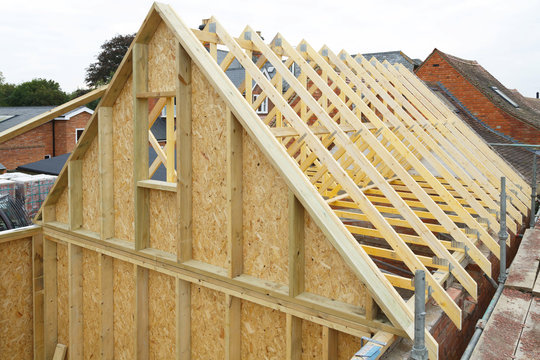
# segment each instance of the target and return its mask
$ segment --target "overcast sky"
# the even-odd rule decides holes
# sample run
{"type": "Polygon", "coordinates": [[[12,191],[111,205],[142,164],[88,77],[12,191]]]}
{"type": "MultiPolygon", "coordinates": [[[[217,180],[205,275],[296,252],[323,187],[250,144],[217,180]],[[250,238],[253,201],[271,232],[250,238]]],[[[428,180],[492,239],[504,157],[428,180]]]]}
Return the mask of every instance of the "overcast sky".
{"type": "MultiPolygon", "coordinates": [[[[397,1],[374,0],[370,1],[354,0],[345,1],[327,0],[297,1],[293,0],[255,1],[224,0],[218,1],[173,1],[169,2],[181,18],[191,27],[197,27],[202,19],[214,15],[232,35],[238,35],[246,25],[261,31],[268,42],[278,31],[292,44],[304,38],[317,48],[326,43],[335,52],[344,49],[351,53],[360,53],[401,50],[411,57],[424,60],[435,47],[450,54],[463,58],[476,60],[509,88],[517,88],[523,95],[532,97],[540,88],[540,1],[513,0],[397,1]]],[[[40,77],[58,81],[65,92],[84,86],[85,69],[94,61],[102,43],[117,34],[127,34],[138,30],[152,3],[146,0],[28,0],[22,1],[0,0],[0,70],[8,82],[18,83],[40,77]]]]}

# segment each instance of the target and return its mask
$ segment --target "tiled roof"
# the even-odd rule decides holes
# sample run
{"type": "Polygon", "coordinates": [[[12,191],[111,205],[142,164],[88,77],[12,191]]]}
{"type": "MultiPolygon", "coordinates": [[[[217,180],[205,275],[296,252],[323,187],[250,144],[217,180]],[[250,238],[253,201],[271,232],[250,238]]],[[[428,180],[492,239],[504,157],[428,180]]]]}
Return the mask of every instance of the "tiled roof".
{"type": "MultiPolygon", "coordinates": [[[[514,144],[515,142],[507,136],[493,129],[476,117],[440,83],[429,82],[425,82],[428,87],[437,95],[441,98],[446,105],[488,143],[497,143],[514,144]]],[[[493,146],[493,149],[511,165],[530,183],[532,180],[532,167],[534,152],[525,148],[510,146],[493,146]]],[[[540,174],[536,177],[540,180],[540,174]]],[[[540,169],[538,169],[538,173],[540,173],[540,169]]]]}
{"type": "Polygon", "coordinates": [[[502,110],[520,120],[536,128],[540,129],[540,110],[530,105],[529,101],[515,90],[514,91],[507,88],[478,63],[473,60],[466,60],[444,53],[437,49],[435,49],[440,55],[474,86],[488,98],[491,102],[502,110]],[[520,107],[515,107],[498,94],[492,89],[493,85],[514,102],[520,107]]]}
{"type": "Polygon", "coordinates": [[[0,107],[0,116],[4,117],[11,116],[4,120],[0,120],[0,132],[4,131],[10,128],[34,117],[42,113],[50,110],[54,108],[54,106],[30,106],[26,107],[0,107]]]}
{"type": "MultiPolygon", "coordinates": [[[[19,107],[0,107],[0,132],[4,131],[23,122],[41,114],[55,108],[55,106],[23,106],[19,107]]],[[[73,113],[77,112],[84,107],[82,106],[72,110],[62,116],[68,116],[73,113]]],[[[88,111],[92,111],[89,108],[88,111]]]]}
{"type": "Polygon", "coordinates": [[[374,57],[380,62],[388,61],[389,63],[393,65],[397,63],[404,65],[408,70],[412,71],[422,63],[422,61],[418,59],[412,59],[405,54],[400,50],[396,50],[398,51],[379,52],[362,54],[362,56],[369,60],[374,57]]]}

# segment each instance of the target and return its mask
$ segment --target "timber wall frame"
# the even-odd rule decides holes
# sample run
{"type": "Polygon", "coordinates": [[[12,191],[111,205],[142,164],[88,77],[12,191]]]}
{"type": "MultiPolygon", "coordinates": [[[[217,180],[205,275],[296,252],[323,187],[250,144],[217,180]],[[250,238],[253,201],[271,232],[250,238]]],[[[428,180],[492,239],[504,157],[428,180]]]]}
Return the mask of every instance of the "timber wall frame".
{"type": "MultiPolygon", "coordinates": [[[[282,324],[276,331],[286,339],[284,353],[288,359],[299,359],[305,343],[303,331],[316,325],[323,358],[335,358],[339,332],[358,337],[368,335],[389,343],[397,336],[413,336],[412,276],[404,275],[423,268],[429,288],[426,299],[433,297],[458,328],[461,324],[461,311],[442,286],[451,276],[477,299],[477,285],[464,267],[473,262],[491,277],[488,253],[499,254],[497,241],[499,182],[504,175],[512,195],[507,204],[510,231],[515,234],[528,214],[529,186],[486,144],[442,104],[415,76],[403,68],[331,51],[327,46],[316,52],[305,40],[293,48],[280,33],[268,45],[248,26],[237,39],[230,36],[216,19],[209,19],[203,30],[189,30],[169,6],[155,3],[152,8],[36,219],[43,226],[42,246],[44,286],[44,325],[43,352],[48,359],[58,342],[68,342],[68,358],[79,359],[91,348],[104,358],[112,358],[125,346],[128,356],[145,359],[155,352],[156,288],[171,292],[159,306],[171,306],[174,313],[173,339],[159,338],[173,344],[178,360],[203,356],[197,342],[200,301],[210,301],[225,333],[220,351],[228,359],[240,359],[246,338],[242,335],[250,318],[243,309],[260,305],[260,312],[282,324]],[[258,154],[270,164],[266,174],[273,174],[279,193],[272,194],[272,183],[259,185],[264,197],[285,199],[277,210],[286,217],[283,239],[260,238],[261,263],[269,265],[275,260],[285,265],[285,280],[279,281],[272,272],[254,276],[248,247],[252,234],[246,228],[246,203],[254,191],[248,177],[263,174],[257,171],[249,175],[250,157],[258,154]],[[204,149],[201,117],[222,126],[208,144],[224,150],[216,153],[224,167],[219,207],[223,228],[210,242],[224,244],[218,252],[200,238],[198,217],[201,175],[198,154],[204,149]],[[331,282],[344,282],[350,272],[354,281],[331,296],[310,291],[310,275],[323,259],[306,263],[317,230],[336,256],[331,282]],[[157,165],[149,164],[148,147],[156,148],[148,129],[167,103],[167,141],[157,165]],[[246,69],[246,79],[237,90],[224,73],[235,58],[246,69]],[[125,310],[118,297],[133,305],[134,321],[121,328],[114,314],[125,310]],[[167,182],[150,180],[156,165],[167,169],[167,182]],[[273,106],[264,119],[254,111],[266,97],[273,106]],[[215,114],[200,116],[202,98],[217,109],[215,114]],[[260,70],[267,60],[276,70],[270,81],[260,70]],[[253,101],[250,82],[255,81],[263,92],[253,101]],[[265,243],[272,243],[280,257],[263,253],[265,243]],[[216,62],[218,46],[229,53],[220,63],[216,62]],[[159,98],[157,107],[149,113],[148,98],[159,98]],[[171,108],[175,97],[177,109],[175,127],[171,108]],[[84,319],[90,308],[97,310],[97,317],[84,319]],[[400,266],[399,274],[389,272],[388,264],[400,266]],[[301,72],[297,77],[288,70],[293,63],[301,72]],[[343,296],[356,294],[355,301],[345,301],[343,296]],[[87,302],[91,294],[100,305],[87,302]],[[130,130],[121,138],[114,133],[130,130]],[[130,337],[119,333],[132,329],[130,337]]],[[[438,358],[437,343],[426,330],[426,340],[431,359],[438,358]]]]}

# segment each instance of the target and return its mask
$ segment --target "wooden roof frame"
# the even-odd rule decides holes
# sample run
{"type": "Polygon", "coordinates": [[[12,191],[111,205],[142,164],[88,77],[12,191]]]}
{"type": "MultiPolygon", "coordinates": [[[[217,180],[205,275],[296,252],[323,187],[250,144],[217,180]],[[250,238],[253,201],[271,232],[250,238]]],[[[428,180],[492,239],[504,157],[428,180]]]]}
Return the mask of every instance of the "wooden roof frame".
{"type": "MultiPolygon", "coordinates": [[[[293,196],[308,212],[396,328],[412,338],[414,323],[411,299],[405,302],[394,286],[411,289],[406,278],[384,275],[370,256],[399,259],[412,271],[419,269],[425,270],[430,294],[457,326],[461,328],[461,311],[442,287],[444,281],[452,274],[474,298],[478,297],[476,283],[463,267],[468,255],[487,275],[491,276],[491,264],[480,250],[478,240],[498,257],[498,245],[493,236],[498,229],[496,212],[500,176],[506,176],[513,195],[507,205],[511,231],[515,233],[523,215],[528,215],[527,192],[531,189],[495,152],[458,119],[412,74],[402,66],[395,67],[349,55],[343,51],[336,55],[325,45],[318,53],[304,40],[295,49],[278,33],[269,46],[248,26],[237,39],[230,36],[216,19],[210,19],[203,30],[190,30],[168,5],[155,2],[108,88],[99,90],[103,97],[80,140],[35,220],[46,220],[48,211],[68,184],[68,171],[74,171],[94,138],[102,139],[110,136],[110,110],[143,51],[139,45],[148,43],[157,25],[163,20],[175,36],[186,59],[191,58],[226,103],[233,116],[259,147],[286,182],[293,196]],[[242,84],[238,90],[224,72],[236,57],[246,71],[246,84],[254,80],[263,91],[254,103],[251,99],[249,85],[244,98],[242,84]],[[353,234],[362,234],[386,240],[391,249],[361,245],[353,234]],[[410,243],[426,246],[438,257],[438,261],[416,254],[409,248],[410,243]],[[263,121],[255,111],[266,96],[275,106],[263,121]],[[362,214],[374,225],[373,229],[346,224],[343,219],[356,219],[362,214]],[[214,58],[217,44],[225,45],[230,52],[220,65],[214,58]],[[277,75],[269,80],[260,69],[266,60],[276,68],[277,75]],[[417,235],[398,233],[393,226],[409,226],[417,235]],[[287,69],[293,61],[303,71],[298,78],[287,69]],[[423,158],[441,174],[437,177],[421,163],[423,158]],[[449,234],[454,241],[440,241],[434,232],[449,234]],[[261,54],[255,63],[250,56],[254,50],[261,54]],[[284,95],[281,86],[284,79],[290,86],[284,95]],[[427,224],[421,218],[435,219],[439,224],[427,224]],[[403,218],[394,220],[382,213],[399,215],[403,218]],[[431,274],[426,265],[440,270],[431,274]],[[294,106],[289,100],[294,97],[300,99],[294,106]],[[316,90],[321,92],[320,99],[312,96],[316,90]],[[314,125],[306,121],[313,117],[317,118],[314,125]],[[210,52],[200,42],[210,43],[210,52]],[[411,175],[410,169],[418,170],[419,175],[411,175]],[[280,126],[266,126],[271,121],[280,126]],[[346,208],[359,210],[355,214],[346,208]]],[[[156,184],[162,188],[181,192],[191,190],[184,185],[188,174],[179,168],[177,185],[156,184]]],[[[78,240],[69,235],[67,229],[49,228],[50,232],[80,244],[92,239],[78,240]]],[[[426,329],[426,340],[431,358],[437,358],[437,343],[426,329]]],[[[180,69],[179,76],[179,100],[189,83],[180,69]]],[[[107,218],[102,218],[102,238],[109,238],[108,229],[107,218]]],[[[100,167],[112,161],[104,147],[100,167]]],[[[135,154],[145,165],[148,155],[144,150],[135,154]]],[[[137,227],[145,219],[136,218],[136,235],[148,230],[137,227]]],[[[102,213],[111,212],[110,205],[102,198],[102,213]]],[[[134,252],[145,248],[137,236],[134,252]]],[[[73,224],[81,221],[75,211],[69,219],[73,224]]],[[[133,98],[144,101],[142,86],[133,98]]],[[[122,252],[126,250],[113,248],[106,251],[122,252]]],[[[138,132],[148,134],[145,127],[138,132]]]]}

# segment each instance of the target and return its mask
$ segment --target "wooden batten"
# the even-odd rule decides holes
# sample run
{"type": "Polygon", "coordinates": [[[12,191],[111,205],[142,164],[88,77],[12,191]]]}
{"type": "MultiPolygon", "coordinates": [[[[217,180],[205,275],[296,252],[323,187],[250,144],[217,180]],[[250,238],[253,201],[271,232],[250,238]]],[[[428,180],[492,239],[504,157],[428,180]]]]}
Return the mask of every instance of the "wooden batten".
{"type": "Polygon", "coordinates": [[[58,325],[57,314],[57,259],[56,242],[50,240],[46,238],[43,241],[43,256],[44,278],[44,353],[45,359],[50,359],[54,354],[57,342],[57,333],[58,325]]]}
{"type": "Polygon", "coordinates": [[[144,92],[148,90],[148,45],[140,43],[135,43],[133,50],[133,99],[134,103],[133,108],[133,121],[134,127],[133,134],[133,171],[135,199],[135,246],[137,250],[141,250],[149,246],[149,197],[148,190],[138,186],[138,181],[148,179],[148,169],[149,165],[148,154],[148,98],[137,98],[136,94],[140,92],[144,92]]]}
{"type": "Polygon", "coordinates": [[[98,159],[99,171],[100,217],[100,224],[101,238],[104,240],[114,237],[114,187],[113,150],[113,130],[112,107],[100,107],[98,110],[98,149],[99,155],[98,159]]]}
{"type": "Polygon", "coordinates": [[[289,314],[287,314],[286,321],[286,332],[287,340],[286,347],[286,360],[301,360],[302,356],[302,319],[289,314]]]}
{"type": "Polygon", "coordinates": [[[69,288],[69,360],[83,360],[83,355],[83,283],[82,260],[83,255],[82,248],[76,245],[68,244],[68,266],[69,288]]]}
{"type": "Polygon", "coordinates": [[[176,360],[187,360],[191,359],[191,283],[187,281],[179,279],[176,279],[176,360]]]}
{"type": "Polygon", "coordinates": [[[72,160],[68,162],[68,185],[69,221],[70,229],[74,230],[80,228],[83,222],[82,215],[83,192],[82,189],[82,160],[72,160]]]}
{"type": "Polygon", "coordinates": [[[44,353],[44,307],[45,298],[43,273],[44,269],[43,258],[44,260],[43,247],[43,234],[39,233],[32,237],[32,250],[33,296],[33,314],[34,358],[39,359],[43,359],[45,354],[44,353]]]}
{"type": "Polygon", "coordinates": [[[335,330],[327,327],[323,327],[322,342],[323,342],[322,351],[322,360],[330,360],[337,359],[338,351],[338,332],[335,330]]]}
{"type": "Polygon", "coordinates": [[[114,347],[113,334],[114,326],[113,322],[114,318],[110,315],[113,314],[113,288],[114,284],[113,279],[113,258],[107,255],[99,254],[98,265],[99,263],[99,278],[101,302],[101,318],[100,351],[102,359],[114,359],[114,347]]]}
{"type": "Polygon", "coordinates": [[[148,359],[149,355],[149,342],[148,327],[149,323],[148,316],[148,282],[149,270],[145,268],[135,265],[134,269],[136,290],[135,303],[135,349],[136,359],[148,359]]]}
{"type": "Polygon", "coordinates": [[[243,182],[243,150],[242,127],[233,114],[229,110],[227,118],[227,203],[227,229],[228,243],[229,265],[229,276],[232,278],[243,274],[243,198],[242,180],[243,182]]]}
{"type": "Polygon", "coordinates": [[[289,192],[289,295],[294,297],[304,292],[305,288],[305,261],[304,238],[304,209],[301,203],[292,192],[289,192]]]}
{"type": "Polygon", "coordinates": [[[225,360],[241,360],[241,299],[230,295],[226,295],[226,301],[225,330],[225,360]]]}
{"type": "Polygon", "coordinates": [[[191,58],[181,44],[176,41],[176,64],[177,80],[176,84],[177,88],[176,94],[177,104],[177,125],[176,154],[178,171],[177,184],[177,203],[179,211],[179,216],[177,236],[177,257],[180,262],[186,261],[192,258],[193,239],[192,226],[192,91],[191,80],[192,76],[191,67],[191,58]]]}

